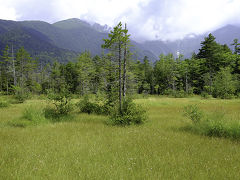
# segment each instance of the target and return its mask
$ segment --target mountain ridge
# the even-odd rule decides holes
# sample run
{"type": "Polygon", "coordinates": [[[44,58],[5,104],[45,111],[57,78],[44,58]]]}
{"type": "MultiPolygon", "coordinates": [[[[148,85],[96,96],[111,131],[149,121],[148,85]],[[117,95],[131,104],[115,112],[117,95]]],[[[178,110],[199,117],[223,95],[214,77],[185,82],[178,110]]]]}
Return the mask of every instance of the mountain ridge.
{"type": "MultiPolygon", "coordinates": [[[[52,57],[62,62],[66,62],[68,58],[74,59],[80,52],[89,51],[94,55],[100,55],[103,51],[100,44],[103,44],[103,39],[108,37],[108,32],[112,29],[106,25],[102,26],[96,23],[91,24],[85,21],[75,18],[70,19],[59,21],[51,24],[43,21],[14,21],[0,20],[0,48],[2,49],[7,43],[17,43],[15,47],[23,46],[33,54],[42,54],[46,53],[53,54],[52,57]]],[[[185,58],[190,58],[193,52],[197,53],[201,42],[207,34],[197,35],[191,33],[181,40],[169,41],[163,41],[159,40],[151,41],[146,41],[141,44],[131,39],[132,45],[131,50],[134,54],[133,58],[141,60],[147,55],[151,61],[156,61],[159,55],[171,53],[176,57],[178,53],[183,54],[185,58]]],[[[215,37],[216,35],[216,41],[222,44],[230,45],[233,41],[236,38],[240,39],[240,27],[232,25],[227,25],[212,32],[215,37]]]]}

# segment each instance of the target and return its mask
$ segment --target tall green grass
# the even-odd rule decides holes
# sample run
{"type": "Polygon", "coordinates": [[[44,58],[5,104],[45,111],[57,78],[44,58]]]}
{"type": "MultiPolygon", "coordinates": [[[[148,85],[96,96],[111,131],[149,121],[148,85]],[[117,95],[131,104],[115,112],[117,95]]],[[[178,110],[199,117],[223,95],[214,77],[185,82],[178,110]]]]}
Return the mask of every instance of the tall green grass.
{"type": "Polygon", "coordinates": [[[42,124],[48,123],[48,119],[45,118],[45,113],[43,109],[42,108],[38,108],[33,106],[29,106],[25,108],[21,117],[17,119],[15,119],[9,123],[11,125],[17,127],[21,127],[34,126],[42,124]]]}
{"type": "Polygon", "coordinates": [[[190,119],[192,120],[192,124],[185,127],[184,129],[191,131],[198,134],[209,136],[221,137],[235,139],[239,139],[240,141],[240,119],[234,119],[232,120],[226,119],[224,110],[220,108],[216,111],[215,111],[210,114],[204,114],[204,112],[200,110],[198,106],[196,105],[189,105],[184,108],[184,115],[190,119]]]}
{"type": "Polygon", "coordinates": [[[149,115],[149,119],[144,125],[126,127],[110,126],[103,124],[108,118],[104,116],[83,114],[77,114],[72,121],[53,123],[46,123],[45,125],[29,126],[25,128],[18,128],[10,126],[3,126],[5,123],[22,117],[25,108],[29,106],[45,107],[46,102],[39,100],[28,100],[22,104],[11,105],[10,107],[0,109],[0,179],[152,179],[239,179],[240,175],[240,143],[227,138],[221,138],[211,137],[179,130],[179,128],[184,127],[192,122],[184,116],[182,111],[184,106],[198,104],[200,109],[209,116],[214,113],[217,109],[221,108],[225,111],[224,120],[230,123],[239,119],[240,115],[240,100],[223,100],[209,99],[203,100],[199,97],[177,99],[162,97],[148,97],[148,98],[135,100],[136,103],[148,107],[149,115]]]}

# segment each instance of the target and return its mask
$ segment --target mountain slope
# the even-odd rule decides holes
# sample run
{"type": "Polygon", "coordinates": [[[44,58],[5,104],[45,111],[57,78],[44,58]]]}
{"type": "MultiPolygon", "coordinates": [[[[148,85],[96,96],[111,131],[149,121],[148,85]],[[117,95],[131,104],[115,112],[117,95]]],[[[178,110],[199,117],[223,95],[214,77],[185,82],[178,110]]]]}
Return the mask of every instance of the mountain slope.
{"type": "Polygon", "coordinates": [[[226,44],[228,45],[232,44],[233,40],[236,38],[240,40],[240,27],[238,26],[228,25],[226,26],[221,28],[213,32],[213,34],[216,38],[216,41],[222,44],[226,44]]]}
{"type": "MultiPolygon", "coordinates": [[[[96,23],[92,25],[86,22],[82,21],[78,19],[69,19],[50,24],[39,21],[26,21],[20,22],[23,26],[28,27],[40,32],[48,37],[51,41],[51,43],[60,48],[61,48],[78,52],[90,51],[94,55],[100,55],[103,51],[101,47],[103,43],[103,39],[108,37],[108,33],[109,27],[107,26],[102,26],[96,23]]],[[[130,48],[135,53],[134,58],[143,59],[147,55],[151,60],[155,60],[157,58],[151,52],[147,50],[140,44],[132,40],[133,47],[130,48]]]]}
{"type": "Polygon", "coordinates": [[[32,56],[37,57],[38,57],[40,61],[50,62],[54,59],[56,59],[61,62],[66,62],[67,59],[76,57],[77,53],[68,50],[62,49],[54,45],[53,46],[52,40],[45,35],[34,29],[24,26],[20,23],[14,21],[10,21],[0,20],[0,49],[4,49],[6,45],[13,46],[14,50],[15,53],[17,49],[18,49],[23,46],[32,56]]]}
{"type": "MultiPolygon", "coordinates": [[[[23,21],[19,22],[13,21],[0,20],[0,49],[3,49],[7,44],[14,45],[14,49],[24,46],[32,55],[39,57],[41,61],[51,61],[56,58],[58,61],[65,62],[69,60],[73,60],[79,52],[90,51],[94,55],[100,55],[103,51],[101,47],[103,43],[103,38],[108,38],[108,31],[111,29],[106,25],[102,26],[96,23],[92,25],[84,21],[77,19],[68,19],[51,24],[41,21],[23,21]]],[[[146,56],[148,56],[150,60],[155,61],[160,54],[164,54],[173,53],[176,57],[178,53],[183,54],[185,58],[189,58],[193,52],[197,53],[200,47],[200,44],[208,34],[199,35],[197,36],[192,34],[181,40],[171,41],[147,41],[143,43],[138,43],[132,40],[131,43],[131,50],[133,53],[133,58],[141,60],[146,56]]],[[[229,25],[212,32],[215,37],[217,42],[230,45],[233,41],[236,38],[240,39],[240,27],[229,25]]]]}

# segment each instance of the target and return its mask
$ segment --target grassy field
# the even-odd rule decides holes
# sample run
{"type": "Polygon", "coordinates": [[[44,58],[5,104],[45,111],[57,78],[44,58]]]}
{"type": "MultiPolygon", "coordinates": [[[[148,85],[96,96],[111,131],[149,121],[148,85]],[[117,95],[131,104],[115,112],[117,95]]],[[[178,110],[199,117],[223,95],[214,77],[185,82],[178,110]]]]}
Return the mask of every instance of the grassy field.
{"type": "Polygon", "coordinates": [[[148,108],[149,119],[145,124],[138,126],[121,127],[111,126],[105,124],[107,117],[101,116],[82,114],[75,114],[73,120],[69,122],[54,123],[50,123],[22,128],[9,126],[9,122],[13,121],[20,118],[24,109],[29,105],[41,107],[45,105],[45,101],[41,100],[30,100],[22,104],[9,105],[9,107],[0,109],[0,179],[232,179],[239,179],[240,175],[240,141],[223,138],[209,137],[196,134],[182,130],[192,122],[183,115],[183,107],[192,104],[198,104],[203,111],[210,114],[217,111],[225,112],[227,120],[240,119],[240,100],[219,100],[213,99],[203,100],[198,97],[179,99],[160,97],[150,97],[147,99],[138,99],[136,102],[143,105],[148,108]]]}

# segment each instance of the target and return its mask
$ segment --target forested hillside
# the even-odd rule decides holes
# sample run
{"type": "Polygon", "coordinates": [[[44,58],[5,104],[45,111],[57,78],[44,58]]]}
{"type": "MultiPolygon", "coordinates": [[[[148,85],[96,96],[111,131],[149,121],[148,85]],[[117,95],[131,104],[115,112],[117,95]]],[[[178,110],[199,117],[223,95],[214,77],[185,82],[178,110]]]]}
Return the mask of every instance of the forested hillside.
{"type": "MultiPolygon", "coordinates": [[[[108,27],[95,24],[91,25],[86,22],[82,21],[78,19],[69,19],[51,24],[41,21],[22,21],[18,22],[12,21],[0,20],[0,46],[2,50],[6,45],[12,46],[13,44],[13,49],[16,50],[23,46],[32,56],[37,57],[41,61],[48,62],[52,62],[56,60],[60,62],[76,61],[76,55],[85,51],[90,51],[92,55],[101,55],[103,51],[101,45],[103,42],[103,38],[107,38],[108,27]]],[[[154,55],[143,46],[136,42],[132,41],[132,46],[130,47],[134,58],[142,60],[144,56],[148,56],[152,61],[156,60],[156,56],[154,55]]]]}
{"type": "Polygon", "coordinates": [[[19,23],[12,21],[5,21],[1,20],[0,23],[0,49],[4,49],[7,44],[13,50],[14,54],[18,48],[24,47],[32,56],[36,58],[40,61],[44,63],[48,62],[52,62],[56,60],[60,62],[66,62],[73,59],[77,56],[77,53],[73,51],[63,49],[58,47],[53,44],[51,39],[44,34],[38,31],[28,27],[24,26],[23,26],[19,23]]]}

